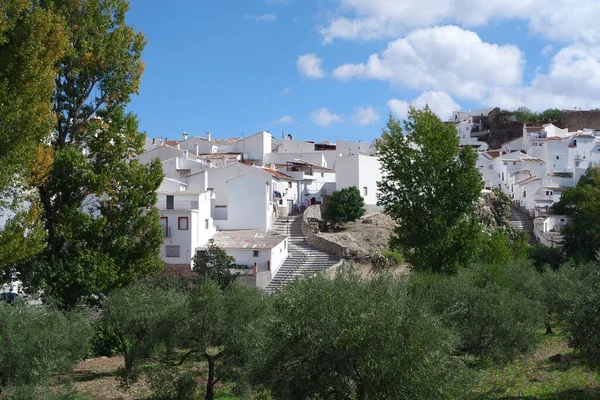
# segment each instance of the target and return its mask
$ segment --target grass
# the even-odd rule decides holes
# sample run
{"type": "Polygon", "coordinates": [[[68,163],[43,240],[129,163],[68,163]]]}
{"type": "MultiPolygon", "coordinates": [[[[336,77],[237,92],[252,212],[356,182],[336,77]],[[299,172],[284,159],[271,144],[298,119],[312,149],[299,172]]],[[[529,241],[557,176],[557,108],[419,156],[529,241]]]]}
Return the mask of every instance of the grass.
{"type": "Polygon", "coordinates": [[[514,362],[502,368],[490,368],[482,371],[477,384],[470,399],[525,399],[556,400],[579,399],[583,400],[600,399],[600,376],[587,368],[568,346],[568,341],[564,334],[555,328],[555,334],[549,335],[544,335],[542,343],[535,353],[514,362]],[[562,363],[550,362],[549,357],[560,353],[566,358],[562,363]]]}

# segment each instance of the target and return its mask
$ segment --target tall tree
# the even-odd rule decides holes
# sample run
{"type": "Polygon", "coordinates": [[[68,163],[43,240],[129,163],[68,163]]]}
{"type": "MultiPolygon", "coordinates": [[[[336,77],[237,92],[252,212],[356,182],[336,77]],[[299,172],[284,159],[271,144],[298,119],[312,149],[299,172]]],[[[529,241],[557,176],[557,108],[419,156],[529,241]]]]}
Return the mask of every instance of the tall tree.
{"type": "Polygon", "coordinates": [[[159,251],[162,240],[158,214],[155,209],[156,191],[162,179],[162,170],[159,162],[145,166],[131,159],[142,150],[145,135],[139,131],[136,116],[126,111],[131,95],[137,93],[143,69],[141,53],[145,45],[144,36],[126,24],[125,17],[129,5],[126,0],[57,0],[40,3],[44,9],[53,10],[62,16],[67,28],[69,44],[60,60],[54,82],[53,111],[56,122],[49,142],[54,156],[51,170],[39,189],[48,245],[40,257],[24,266],[22,273],[30,285],[43,288],[45,293],[61,301],[65,307],[73,306],[81,297],[91,293],[104,292],[131,282],[140,274],[156,271],[162,267],[159,251]]]}
{"type": "Polygon", "coordinates": [[[481,226],[475,215],[476,203],[483,187],[482,177],[476,167],[476,154],[469,146],[460,150],[455,126],[443,123],[427,106],[422,111],[411,107],[403,130],[399,121],[391,115],[378,146],[383,175],[382,181],[378,183],[380,194],[378,202],[398,224],[390,242],[391,248],[402,250],[415,268],[440,272],[452,272],[460,265],[471,261],[475,255],[481,235],[481,226]]]}
{"type": "Polygon", "coordinates": [[[568,189],[562,194],[560,202],[555,205],[555,212],[561,214],[566,214],[572,219],[563,230],[565,243],[564,248],[568,257],[592,261],[596,259],[596,252],[600,250],[600,166],[594,166],[587,171],[581,178],[576,186],[568,189]]]}
{"type": "Polygon", "coordinates": [[[40,221],[40,209],[34,188],[44,180],[52,157],[51,150],[41,142],[49,137],[55,120],[52,111],[52,96],[58,64],[68,42],[63,19],[52,10],[39,8],[32,0],[8,0],[0,3],[0,270],[6,272],[15,264],[26,261],[40,252],[43,248],[45,235],[43,225],[40,221]]]}

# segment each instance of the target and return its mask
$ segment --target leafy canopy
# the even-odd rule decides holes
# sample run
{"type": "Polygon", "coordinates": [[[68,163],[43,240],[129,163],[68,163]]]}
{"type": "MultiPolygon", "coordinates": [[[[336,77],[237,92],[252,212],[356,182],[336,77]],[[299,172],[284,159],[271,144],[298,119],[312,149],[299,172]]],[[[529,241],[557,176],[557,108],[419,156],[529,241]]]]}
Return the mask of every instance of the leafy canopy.
{"type": "Polygon", "coordinates": [[[596,257],[596,253],[600,248],[600,166],[594,166],[587,170],[575,187],[567,189],[563,194],[560,201],[555,206],[555,212],[559,214],[566,214],[571,218],[570,222],[563,228],[564,242],[564,249],[568,257],[580,260],[593,261],[596,257]]]}
{"type": "Polygon", "coordinates": [[[159,270],[163,266],[159,252],[163,240],[156,208],[156,191],[162,180],[162,169],[159,161],[146,166],[131,159],[142,151],[145,135],[139,131],[136,116],[125,110],[131,95],[137,93],[143,69],[141,53],[146,43],[143,35],[126,24],[125,15],[129,5],[126,0],[94,0],[86,1],[57,0],[38,3],[43,11],[50,10],[58,14],[64,24],[69,45],[62,51],[53,82],[51,135],[48,140],[53,159],[45,179],[38,184],[41,215],[47,235],[47,246],[40,256],[19,266],[22,277],[32,289],[42,288],[47,295],[60,301],[65,308],[73,307],[80,299],[93,293],[106,292],[133,282],[137,276],[159,270]]]}
{"type": "Polygon", "coordinates": [[[328,202],[323,217],[328,223],[335,227],[341,226],[349,222],[354,221],[361,217],[365,213],[364,204],[364,200],[358,189],[354,186],[342,189],[333,193],[328,202]]]}
{"type": "Polygon", "coordinates": [[[383,179],[377,184],[380,192],[378,203],[398,224],[390,243],[392,249],[398,249],[405,253],[409,262],[417,269],[444,272],[455,271],[459,265],[467,263],[474,259],[481,236],[481,225],[475,216],[476,203],[483,187],[482,177],[476,166],[477,154],[468,146],[459,151],[459,143],[454,125],[444,123],[427,107],[421,111],[411,107],[403,129],[400,122],[391,115],[378,143],[379,159],[382,165],[383,179]]]}

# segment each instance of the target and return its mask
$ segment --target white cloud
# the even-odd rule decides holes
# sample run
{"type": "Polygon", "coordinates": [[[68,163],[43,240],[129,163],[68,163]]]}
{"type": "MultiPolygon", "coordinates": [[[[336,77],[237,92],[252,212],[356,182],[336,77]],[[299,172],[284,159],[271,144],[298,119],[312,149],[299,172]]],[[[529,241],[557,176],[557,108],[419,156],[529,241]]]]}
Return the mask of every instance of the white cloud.
{"type": "Polygon", "coordinates": [[[333,76],[341,80],[358,79],[373,79],[387,81],[420,90],[442,90],[462,98],[483,99],[491,85],[514,85],[521,81],[524,61],[521,51],[514,45],[499,45],[483,42],[475,32],[464,30],[456,26],[442,26],[416,30],[404,37],[390,43],[382,53],[371,55],[366,63],[354,64],[345,64],[333,70],[333,76]]]}
{"type": "Polygon", "coordinates": [[[286,115],[284,116],[271,122],[271,124],[294,124],[295,122],[295,121],[292,116],[286,115]]]}
{"type": "Polygon", "coordinates": [[[322,68],[322,60],[313,53],[309,53],[304,55],[299,56],[297,62],[297,68],[300,73],[305,76],[312,79],[319,79],[325,77],[325,73],[322,68]]]}
{"type": "Polygon", "coordinates": [[[576,2],[569,0],[521,0],[517,2],[513,0],[460,0],[456,1],[440,0],[339,0],[340,5],[327,27],[320,29],[324,42],[328,43],[337,38],[356,40],[364,40],[397,36],[405,33],[412,29],[434,25],[452,23],[467,27],[486,25],[491,21],[510,20],[522,20],[528,22],[530,31],[552,40],[563,41],[583,40],[591,43],[600,40],[600,26],[596,23],[600,18],[600,8],[595,0],[580,0],[576,2]]]}
{"type": "Polygon", "coordinates": [[[378,122],[380,118],[379,114],[376,111],[371,105],[367,107],[361,107],[357,109],[352,118],[354,123],[360,126],[364,126],[374,124],[378,122]]]}
{"type": "Polygon", "coordinates": [[[342,116],[330,112],[327,108],[323,107],[318,110],[314,111],[311,115],[313,122],[318,125],[323,127],[327,127],[334,123],[339,123],[343,122],[342,116]]]}
{"type": "Polygon", "coordinates": [[[256,15],[246,14],[244,18],[249,19],[259,22],[272,22],[276,20],[277,18],[276,16],[272,14],[268,14],[256,15]]]}
{"type": "Polygon", "coordinates": [[[438,91],[429,91],[423,93],[418,97],[409,102],[404,100],[392,99],[388,101],[388,106],[392,112],[400,119],[404,119],[407,117],[409,104],[417,108],[422,109],[426,105],[444,121],[448,120],[452,115],[452,111],[458,111],[461,109],[460,105],[456,103],[450,95],[444,92],[438,91]]]}
{"type": "Polygon", "coordinates": [[[286,95],[286,94],[290,94],[291,92],[291,88],[289,87],[285,87],[281,90],[281,94],[286,95]]]}
{"type": "Polygon", "coordinates": [[[549,56],[554,50],[554,46],[550,44],[548,44],[544,46],[541,51],[540,54],[545,57],[549,56]]]}
{"type": "Polygon", "coordinates": [[[550,108],[572,109],[576,107],[587,108],[595,108],[600,106],[600,45],[590,46],[579,42],[563,48],[552,58],[548,72],[544,74],[538,74],[528,85],[506,86],[497,86],[486,100],[487,104],[491,104],[506,108],[512,108],[524,105],[535,110],[550,108]]]}

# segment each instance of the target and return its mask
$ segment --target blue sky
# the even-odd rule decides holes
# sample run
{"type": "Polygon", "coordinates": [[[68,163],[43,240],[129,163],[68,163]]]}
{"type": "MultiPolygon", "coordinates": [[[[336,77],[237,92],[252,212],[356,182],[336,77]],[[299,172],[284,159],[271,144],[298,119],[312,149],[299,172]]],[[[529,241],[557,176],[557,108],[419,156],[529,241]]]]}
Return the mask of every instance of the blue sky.
{"type": "Polygon", "coordinates": [[[550,5],[544,0],[488,0],[483,7],[480,0],[419,0],[183,0],[131,0],[128,22],[146,34],[148,44],[143,56],[146,67],[139,96],[134,96],[130,109],[139,115],[141,128],[151,137],[180,138],[183,131],[196,136],[210,130],[217,138],[250,135],[265,129],[278,138],[282,130],[304,140],[371,140],[379,135],[390,111],[402,119],[409,103],[420,106],[427,103],[444,119],[453,110],[497,106],[510,109],[525,105],[533,109],[558,108],[594,108],[600,106],[600,27],[596,26],[600,11],[594,0],[553,0],[550,5]]]}

